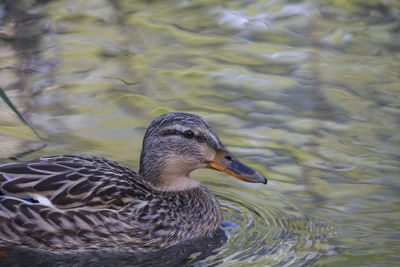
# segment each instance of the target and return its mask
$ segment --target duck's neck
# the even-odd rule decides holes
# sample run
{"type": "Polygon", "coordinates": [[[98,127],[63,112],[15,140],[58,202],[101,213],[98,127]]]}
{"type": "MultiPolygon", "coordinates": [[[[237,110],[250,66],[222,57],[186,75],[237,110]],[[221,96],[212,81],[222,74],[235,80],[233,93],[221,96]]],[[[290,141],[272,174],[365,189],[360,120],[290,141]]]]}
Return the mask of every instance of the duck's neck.
{"type": "Polygon", "coordinates": [[[188,190],[199,186],[199,183],[190,179],[188,174],[193,170],[198,168],[197,162],[188,162],[188,159],[182,156],[171,154],[173,155],[161,156],[153,156],[141,157],[141,161],[139,173],[141,177],[159,190],[164,191],[179,191],[188,190]]]}

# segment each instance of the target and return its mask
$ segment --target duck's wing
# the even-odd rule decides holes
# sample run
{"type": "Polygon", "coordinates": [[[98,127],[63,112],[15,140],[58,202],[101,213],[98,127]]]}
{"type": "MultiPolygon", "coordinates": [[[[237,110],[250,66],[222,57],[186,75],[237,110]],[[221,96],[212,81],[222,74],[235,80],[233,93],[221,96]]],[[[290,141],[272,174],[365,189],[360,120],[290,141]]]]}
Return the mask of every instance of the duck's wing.
{"type": "Polygon", "coordinates": [[[144,199],[150,192],[148,186],[137,178],[137,174],[129,168],[118,163],[101,157],[85,156],[58,156],[54,157],[45,157],[34,161],[22,163],[12,163],[0,164],[0,190],[4,195],[22,198],[34,199],[42,204],[50,206],[52,205],[60,209],[67,209],[80,207],[103,208],[119,209],[125,206],[125,204],[135,199],[144,199]]]}

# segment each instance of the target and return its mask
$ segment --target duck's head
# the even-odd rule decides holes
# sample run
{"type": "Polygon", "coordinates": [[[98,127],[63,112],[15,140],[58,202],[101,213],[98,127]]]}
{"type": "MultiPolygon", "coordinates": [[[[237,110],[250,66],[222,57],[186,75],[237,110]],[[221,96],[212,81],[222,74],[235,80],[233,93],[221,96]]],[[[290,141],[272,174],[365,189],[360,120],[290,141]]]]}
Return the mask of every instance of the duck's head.
{"type": "Polygon", "coordinates": [[[189,179],[189,173],[195,169],[204,168],[209,168],[218,170],[229,174],[243,181],[255,183],[267,183],[266,178],[254,170],[238,161],[224,146],[211,128],[203,118],[197,115],[177,112],[175,113],[167,113],[155,119],[150,125],[147,130],[144,138],[140,161],[140,167],[139,174],[156,187],[162,190],[182,190],[190,188],[197,185],[197,183],[189,179]]]}

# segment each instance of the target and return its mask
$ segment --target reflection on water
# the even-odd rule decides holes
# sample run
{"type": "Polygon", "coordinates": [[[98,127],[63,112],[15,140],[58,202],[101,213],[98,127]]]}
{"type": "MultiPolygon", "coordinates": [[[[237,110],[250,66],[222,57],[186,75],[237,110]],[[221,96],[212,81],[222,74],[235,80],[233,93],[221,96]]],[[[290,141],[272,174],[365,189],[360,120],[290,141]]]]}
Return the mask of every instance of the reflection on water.
{"type": "Polygon", "coordinates": [[[189,266],[210,256],[217,253],[215,250],[223,245],[226,241],[225,231],[219,230],[212,237],[202,238],[197,238],[181,242],[176,245],[167,248],[152,252],[143,252],[110,250],[86,251],[52,252],[27,248],[0,248],[2,259],[0,262],[0,266],[94,266],[189,266]]]}
{"type": "MultiPolygon", "coordinates": [[[[58,154],[91,154],[107,157],[137,169],[142,137],[146,127],[156,116],[169,111],[193,112],[205,116],[230,150],[246,163],[270,178],[267,186],[245,184],[219,173],[203,170],[194,173],[193,178],[205,184],[216,194],[222,205],[225,221],[221,228],[221,239],[214,237],[198,246],[179,246],[168,255],[183,255],[170,264],[211,265],[252,264],[256,266],[274,265],[361,266],[368,264],[392,266],[399,262],[399,165],[400,153],[399,88],[400,82],[399,1],[179,1],[66,1],[3,1],[0,5],[0,84],[49,142],[47,148],[21,156],[23,160],[58,154]]],[[[37,148],[39,144],[33,134],[0,101],[0,158],[7,160],[11,156],[37,148]]],[[[71,255],[79,263],[92,264],[89,259],[95,257],[106,263],[121,263],[146,260],[134,253],[124,252],[97,253],[71,255]]],[[[40,259],[41,255],[50,261],[63,262],[62,256],[34,251],[30,252],[8,249],[9,261],[26,253],[40,259]]],[[[163,252],[156,252],[150,257],[155,260],[165,258],[163,252]]],[[[0,264],[10,263],[3,260],[0,252],[0,264]]]]}

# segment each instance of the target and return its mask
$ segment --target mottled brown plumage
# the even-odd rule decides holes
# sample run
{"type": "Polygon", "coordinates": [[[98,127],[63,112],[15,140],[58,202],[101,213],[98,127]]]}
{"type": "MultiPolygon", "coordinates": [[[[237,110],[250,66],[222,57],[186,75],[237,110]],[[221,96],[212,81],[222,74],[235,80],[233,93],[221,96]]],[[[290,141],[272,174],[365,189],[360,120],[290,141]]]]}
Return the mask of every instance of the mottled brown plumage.
{"type": "Polygon", "coordinates": [[[224,147],[210,127],[200,116],[183,113],[168,113],[154,120],[145,133],[139,174],[116,162],[99,157],[89,156],[59,156],[42,158],[28,162],[0,164],[0,189],[3,194],[0,200],[0,245],[26,246],[52,250],[113,248],[141,250],[160,248],[190,237],[210,235],[218,228],[222,220],[221,209],[214,195],[203,185],[189,179],[189,173],[198,168],[208,167],[226,172],[240,179],[252,182],[266,182],[265,178],[235,159],[224,147]]]}

